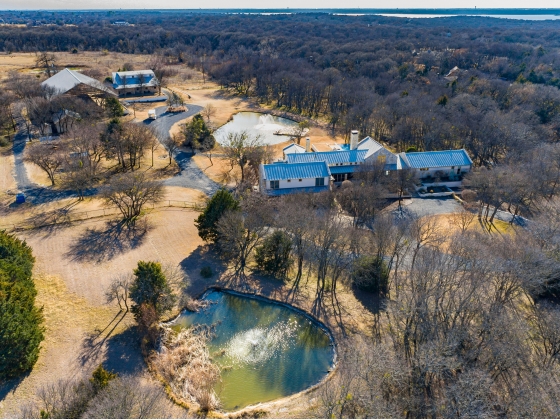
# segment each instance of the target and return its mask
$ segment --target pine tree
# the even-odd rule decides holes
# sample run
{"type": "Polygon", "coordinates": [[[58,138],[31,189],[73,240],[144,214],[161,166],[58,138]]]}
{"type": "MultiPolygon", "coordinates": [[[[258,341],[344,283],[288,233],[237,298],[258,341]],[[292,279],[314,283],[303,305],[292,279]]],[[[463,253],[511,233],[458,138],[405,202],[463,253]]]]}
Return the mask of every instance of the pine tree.
{"type": "Polygon", "coordinates": [[[235,199],[231,193],[224,189],[219,189],[208,202],[205,209],[195,221],[195,225],[198,229],[199,235],[203,240],[210,242],[215,242],[218,236],[217,227],[217,223],[224,213],[228,210],[235,210],[239,209],[239,202],[235,199]]]}

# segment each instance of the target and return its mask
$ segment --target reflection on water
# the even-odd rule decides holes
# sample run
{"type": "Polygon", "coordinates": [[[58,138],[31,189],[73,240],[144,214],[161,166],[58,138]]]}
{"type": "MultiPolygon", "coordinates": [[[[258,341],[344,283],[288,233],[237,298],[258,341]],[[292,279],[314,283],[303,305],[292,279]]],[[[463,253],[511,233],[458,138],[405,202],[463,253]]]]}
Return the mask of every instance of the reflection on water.
{"type": "Polygon", "coordinates": [[[266,114],[251,112],[241,112],[234,115],[233,119],[218,129],[214,134],[216,141],[222,144],[227,140],[229,133],[236,133],[244,131],[253,136],[259,135],[263,144],[278,144],[289,140],[291,136],[279,135],[275,135],[276,132],[297,126],[297,122],[287,119],[266,114]]]}
{"type": "Polygon", "coordinates": [[[264,402],[301,391],[318,382],[325,376],[333,363],[334,353],[329,337],[323,330],[299,313],[279,305],[229,293],[212,291],[205,298],[213,303],[198,313],[184,312],[174,323],[184,327],[201,324],[214,326],[215,336],[208,345],[214,361],[222,368],[222,382],[217,391],[225,410],[232,410],[260,402],[264,402]]]}

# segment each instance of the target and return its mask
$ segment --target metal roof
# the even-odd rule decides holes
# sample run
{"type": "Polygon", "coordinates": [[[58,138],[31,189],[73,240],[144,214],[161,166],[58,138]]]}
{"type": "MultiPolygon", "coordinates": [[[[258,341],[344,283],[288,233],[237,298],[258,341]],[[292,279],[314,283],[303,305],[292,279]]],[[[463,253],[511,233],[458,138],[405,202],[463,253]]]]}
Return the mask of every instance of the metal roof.
{"type": "Polygon", "coordinates": [[[55,89],[57,93],[63,94],[69,91],[78,85],[83,84],[102,91],[111,95],[118,96],[100,82],[90,77],[75,71],[65,68],[48,79],[41,83],[43,85],[55,89]]]}
{"type": "Polygon", "coordinates": [[[306,178],[312,178],[327,177],[331,175],[327,165],[324,161],[322,162],[298,163],[291,164],[289,163],[279,163],[263,165],[264,176],[266,180],[280,180],[306,178]]]}
{"type": "Polygon", "coordinates": [[[296,153],[305,153],[306,151],[307,150],[303,147],[294,143],[291,144],[287,146],[282,149],[285,154],[296,153]]]}
{"type": "Polygon", "coordinates": [[[405,153],[401,155],[408,166],[414,168],[431,168],[455,166],[465,166],[472,165],[472,161],[467,153],[463,148],[459,150],[435,151],[405,153]]]}
{"type": "Polygon", "coordinates": [[[153,71],[151,70],[141,70],[137,71],[132,71],[116,72],[112,73],[113,85],[114,89],[125,88],[123,77],[126,78],[126,88],[133,88],[143,86],[157,86],[157,80],[153,71]],[[144,79],[141,84],[140,76],[144,76],[144,79]]]}
{"type": "Polygon", "coordinates": [[[329,166],[339,164],[346,164],[359,162],[363,162],[368,150],[350,150],[346,151],[319,152],[315,152],[296,154],[287,154],[286,157],[289,163],[318,162],[326,162],[329,166]]]}

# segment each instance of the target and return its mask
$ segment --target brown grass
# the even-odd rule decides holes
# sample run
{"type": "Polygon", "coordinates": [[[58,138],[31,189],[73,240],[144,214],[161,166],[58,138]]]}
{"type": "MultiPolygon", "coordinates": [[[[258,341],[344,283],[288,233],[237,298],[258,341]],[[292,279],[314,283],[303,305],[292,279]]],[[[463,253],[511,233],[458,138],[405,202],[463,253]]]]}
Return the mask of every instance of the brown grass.
{"type": "Polygon", "coordinates": [[[151,362],[158,373],[169,385],[174,393],[183,399],[198,404],[203,411],[215,410],[219,405],[219,400],[213,388],[220,378],[220,369],[211,362],[207,346],[208,334],[203,331],[196,331],[192,329],[183,329],[176,334],[171,328],[164,327],[162,331],[162,345],[159,353],[155,354],[151,362]]]}

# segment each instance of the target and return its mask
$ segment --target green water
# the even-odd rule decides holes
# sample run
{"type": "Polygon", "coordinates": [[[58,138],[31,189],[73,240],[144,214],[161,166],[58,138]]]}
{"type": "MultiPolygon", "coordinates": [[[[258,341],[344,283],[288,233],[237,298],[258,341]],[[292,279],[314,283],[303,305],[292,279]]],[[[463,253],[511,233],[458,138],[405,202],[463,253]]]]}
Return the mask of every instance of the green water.
{"type": "Polygon", "coordinates": [[[213,361],[221,367],[222,382],[215,388],[224,410],[228,411],[290,395],[303,390],[319,382],[328,372],[333,362],[334,352],[329,336],[325,332],[305,316],[286,307],[244,296],[223,292],[211,291],[203,299],[212,302],[207,308],[196,313],[185,311],[173,324],[185,327],[196,325],[213,325],[215,334],[209,344],[209,348],[213,361]]]}

